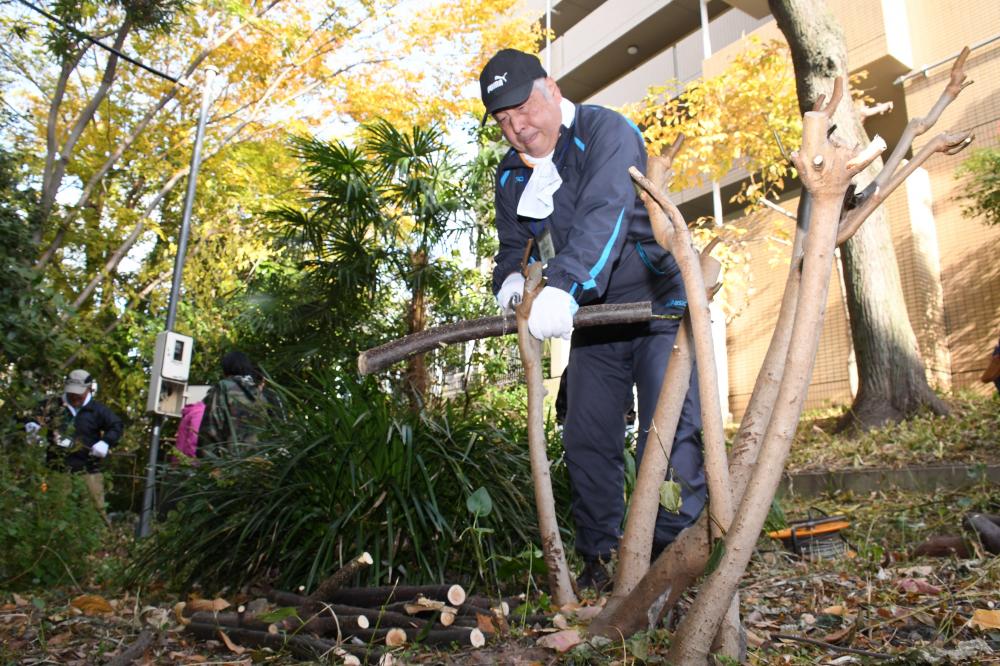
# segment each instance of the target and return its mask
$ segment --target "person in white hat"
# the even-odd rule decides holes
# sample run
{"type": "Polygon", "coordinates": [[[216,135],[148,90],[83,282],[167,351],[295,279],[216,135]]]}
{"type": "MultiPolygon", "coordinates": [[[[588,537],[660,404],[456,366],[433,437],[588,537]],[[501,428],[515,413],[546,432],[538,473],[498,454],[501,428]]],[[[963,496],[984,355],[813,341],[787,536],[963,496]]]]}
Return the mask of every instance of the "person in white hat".
{"type": "Polygon", "coordinates": [[[105,523],[109,523],[105,508],[103,475],[100,468],[101,462],[122,437],[124,426],[121,418],[105,405],[94,400],[95,381],[87,370],[77,369],[70,372],[65,379],[62,396],[52,396],[43,401],[35,416],[25,422],[25,430],[31,439],[38,439],[41,434],[47,444],[46,461],[51,469],[83,474],[89,492],[105,523]]]}

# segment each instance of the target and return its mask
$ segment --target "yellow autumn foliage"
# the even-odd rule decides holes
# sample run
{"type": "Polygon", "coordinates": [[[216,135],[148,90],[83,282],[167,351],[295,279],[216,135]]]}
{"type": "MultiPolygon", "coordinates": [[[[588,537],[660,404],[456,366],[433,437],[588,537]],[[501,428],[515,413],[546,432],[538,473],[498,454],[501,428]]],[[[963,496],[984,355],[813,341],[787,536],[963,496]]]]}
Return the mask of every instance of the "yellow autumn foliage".
{"type": "Polygon", "coordinates": [[[719,75],[695,81],[683,87],[674,82],[650,88],[643,101],[622,110],[642,129],[650,154],[661,154],[682,133],[685,137],[684,145],[673,162],[674,178],[671,189],[677,191],[710,183],[738,167],[747,170],[748,178],[735,200],[751,206],[761,198],[781,191],[787,179],[794,176],[794,170],[781,153],[797,147],[801,134],[793,69],[787,47],[781,42],[750,39],[746,49],[735,56],[731,64],[719,75]]]}

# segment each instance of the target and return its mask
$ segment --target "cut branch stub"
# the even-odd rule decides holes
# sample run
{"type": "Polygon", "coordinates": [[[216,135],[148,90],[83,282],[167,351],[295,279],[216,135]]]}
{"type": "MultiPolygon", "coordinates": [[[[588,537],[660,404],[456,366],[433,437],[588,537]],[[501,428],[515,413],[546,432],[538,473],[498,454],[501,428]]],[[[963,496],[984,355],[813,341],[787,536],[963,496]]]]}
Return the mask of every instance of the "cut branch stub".
{"type": "Polygon", "coordinates": [[[320,584],[314,592],[309,597],[311,601],[319,602],[326,601],[328,596],[341,587],[359,571],[373,563],[373,559],[369,553],[365,552],[353,559],[320,584]]]}

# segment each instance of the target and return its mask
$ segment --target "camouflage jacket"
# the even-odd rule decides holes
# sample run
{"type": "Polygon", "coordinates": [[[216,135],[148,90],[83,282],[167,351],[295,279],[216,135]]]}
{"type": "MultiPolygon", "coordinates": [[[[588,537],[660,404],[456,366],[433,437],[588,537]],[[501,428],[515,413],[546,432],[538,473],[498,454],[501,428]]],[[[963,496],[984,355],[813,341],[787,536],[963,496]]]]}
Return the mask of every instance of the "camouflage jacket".
{"type": "Polygon", "coordinates": [[[256,385],[250,376],[230,376],[221,380],[212,387],[204,400],[206,407],[199,434],[199,456],[206,452],[217,455],[227,453],[246,445],[256,444],[260,432],[277,406],[273,397],[256,385]]]}

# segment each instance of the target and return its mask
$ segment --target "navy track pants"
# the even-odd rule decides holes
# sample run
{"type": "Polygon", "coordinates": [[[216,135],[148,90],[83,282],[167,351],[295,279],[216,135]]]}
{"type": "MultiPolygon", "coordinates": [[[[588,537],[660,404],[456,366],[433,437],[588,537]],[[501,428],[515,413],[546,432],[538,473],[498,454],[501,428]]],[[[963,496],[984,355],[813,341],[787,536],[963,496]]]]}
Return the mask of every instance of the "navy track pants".
{"type": "MultiPolygon", "coordinates": [[[[574,330],[568,368],[567,411],[563,433],[565,456],[572,489],[572,513],[576,529],[575,550],[585,557],[608,557],[617,547],[622,532],[624,512],[624,456],[625,422],[623,407],[634,384],[637,388],[639,428],[637,451],[640,461],[666,367],[680,321],[675,320],[657,320],[647,323],[574,330]]],[[[681,484],[683,501],[680,513],[668,513],[661,506],[657,519],[654,542],[661,546],[672,542],[681,531],[696,520],[706,502],[707,494],[702,451],[700,406],[696,374],[693,370],[670,458],[673,479],[681,484]]]]}

